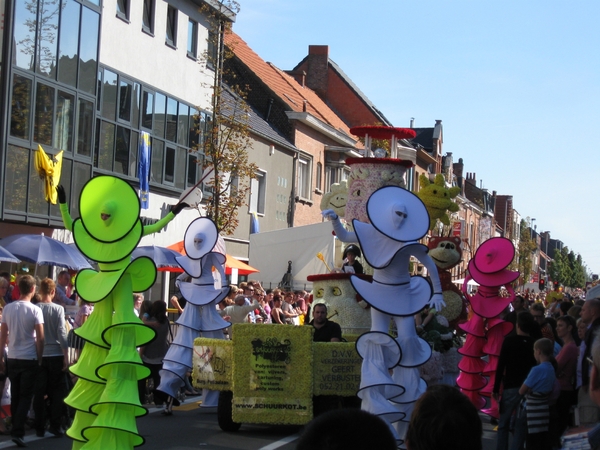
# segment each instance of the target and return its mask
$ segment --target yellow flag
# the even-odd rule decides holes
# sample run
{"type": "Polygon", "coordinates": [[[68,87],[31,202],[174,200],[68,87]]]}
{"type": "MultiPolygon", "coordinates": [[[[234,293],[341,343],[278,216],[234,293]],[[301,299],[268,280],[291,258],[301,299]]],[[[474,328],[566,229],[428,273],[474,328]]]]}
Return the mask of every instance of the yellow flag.
{"type": "Polygon", "coordinates": [[[44,186],[45,200],[53,204],[57,204],[57,195],[56,188],[60,181],[63,151],[59,151],[54,157],[50,158],[39,144],[38,146],[38,150],[35,155],[35,168],[40,178],[44,180],[44,186]]]}

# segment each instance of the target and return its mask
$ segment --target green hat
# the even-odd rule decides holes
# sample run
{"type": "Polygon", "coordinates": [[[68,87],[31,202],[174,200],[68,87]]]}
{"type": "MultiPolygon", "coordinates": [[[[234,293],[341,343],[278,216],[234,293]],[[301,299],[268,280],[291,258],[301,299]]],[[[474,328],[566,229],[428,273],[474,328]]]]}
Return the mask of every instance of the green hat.
{"type": "Polygon", "coordinates": [[[118,178],[110,176],[97,176],[86,183],[81,193],[79,205],[81,218],[88,233],[98,240],[104,242],[116,242],[129,233],[138,220],[141,208],[139,199],[134,189],[126,182],[118,178]]]}
{"type": "Polygon", "coordinates": [[[117,241],[109,243],[99,240],[90,233],[81,219],[76,219],[73,224],[73,237],[78,248],[82,253],[92,260],[102,263],[111,263],[119,261],[129,256],[133,251],[140,241],[143,235],[143,225],[138,218],[132,228],[117,241]]]}

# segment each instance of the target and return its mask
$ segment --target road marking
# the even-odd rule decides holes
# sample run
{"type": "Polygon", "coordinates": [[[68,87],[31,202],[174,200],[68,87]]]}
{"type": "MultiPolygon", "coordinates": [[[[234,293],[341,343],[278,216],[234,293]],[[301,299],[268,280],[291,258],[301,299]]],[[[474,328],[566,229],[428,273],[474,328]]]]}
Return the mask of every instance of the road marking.
{"type": "Polygon", "coordinates": [[[266,446],[260,448],[259,450],[274,450],[285,445],[298,439],[299,438],[299,434],[297,433],[293,435],[291,435],[280,440],[272,443],[266,446]]]}

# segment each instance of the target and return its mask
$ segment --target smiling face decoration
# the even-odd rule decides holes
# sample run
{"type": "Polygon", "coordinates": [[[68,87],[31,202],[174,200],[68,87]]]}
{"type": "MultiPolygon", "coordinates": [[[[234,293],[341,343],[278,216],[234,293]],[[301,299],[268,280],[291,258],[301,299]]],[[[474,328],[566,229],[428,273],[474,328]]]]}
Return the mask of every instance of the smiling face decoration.
{"type": "Polygon", "coordinates": [[[321,211],[329,209],[333,210],[339,217],[344,217],[348,197],[347,184],[346,180],[339,183],[332,184],[329,192],[324,195],[321,201],[320,207],[321,211]]]}

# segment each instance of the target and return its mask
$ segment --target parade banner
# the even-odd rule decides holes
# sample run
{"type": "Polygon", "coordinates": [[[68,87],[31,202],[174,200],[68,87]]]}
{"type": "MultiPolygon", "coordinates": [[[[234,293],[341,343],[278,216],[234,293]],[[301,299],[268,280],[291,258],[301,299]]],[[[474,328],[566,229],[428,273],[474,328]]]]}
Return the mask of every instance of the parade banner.
{"type": "Polygon", "coordinates": [[[234,422],[304,424],[312,419],[313,374],[309,366],[313,360],[312,327],[294,327],[278,325],[235,324],[233,328],[234,343],[233,350],[234,365],[233,378],[234,392],[232,418],[234,422]]]}
{"type": "Polygon", "coordinates": [[[232,390],[233,370],[232,364],[233,362],[233,342],[221,339],[197,338],[194,342],[193,367],[192,378],[194,387],[215,390],[232,390]]]}
{"type": "Polygon", "coordinates": [[[338,343],[318,342],[313,344],[314,390],[314,395],[327,395],[354,396],[359,389],[362,360],[356,351],[354,342],[338,343]]]}

